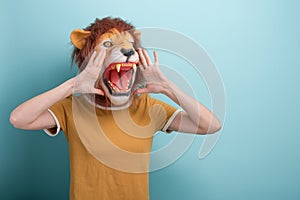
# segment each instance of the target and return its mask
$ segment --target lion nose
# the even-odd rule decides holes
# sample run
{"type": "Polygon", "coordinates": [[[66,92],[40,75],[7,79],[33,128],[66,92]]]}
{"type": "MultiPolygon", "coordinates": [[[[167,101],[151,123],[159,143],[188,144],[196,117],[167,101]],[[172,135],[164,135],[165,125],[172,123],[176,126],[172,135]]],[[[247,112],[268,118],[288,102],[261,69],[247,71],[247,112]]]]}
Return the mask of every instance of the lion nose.
{"type": "Polygon", "coordinates": [[[135,53],[133,49],[126,49],[122,48],[121,51],[122,52],[124,56],[129,57],[133,55],[135,53]]]}

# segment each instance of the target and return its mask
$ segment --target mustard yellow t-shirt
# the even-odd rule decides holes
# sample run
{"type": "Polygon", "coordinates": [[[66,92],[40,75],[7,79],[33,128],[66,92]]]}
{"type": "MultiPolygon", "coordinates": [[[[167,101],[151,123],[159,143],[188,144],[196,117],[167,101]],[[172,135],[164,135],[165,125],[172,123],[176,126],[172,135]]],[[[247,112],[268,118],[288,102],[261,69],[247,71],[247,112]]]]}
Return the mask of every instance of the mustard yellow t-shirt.
{"type": "MultiPolygon", "coordinates": [[[[179,110],[163,102],[153,98],[146,94],[135,98],[129,108],[114,111],[96,108],[85,100],[82,96],[76,97],[69,97],[57,103],[48,109],[56,121],[57,129],[63,130],[67,139],[69,145],[70,163],[70,200],[77,200],[149,200],[148,184],[149,154],[151,150],[152,141],[154,133],[161,130],[166,131],[170,123],[175,117],[179,110]]],[[[53,129],[49,129],[46,133],[53,132],[53,129]]]]}

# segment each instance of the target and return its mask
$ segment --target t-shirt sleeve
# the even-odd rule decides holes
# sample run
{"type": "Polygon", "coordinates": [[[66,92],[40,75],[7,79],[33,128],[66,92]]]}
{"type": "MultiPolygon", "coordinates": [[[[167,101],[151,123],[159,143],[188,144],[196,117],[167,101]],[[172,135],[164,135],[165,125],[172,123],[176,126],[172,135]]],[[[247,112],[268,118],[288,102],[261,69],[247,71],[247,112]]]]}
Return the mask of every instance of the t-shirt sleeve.
{"type": "Polygon", "coordinates": [[[153,108],[157,108],[155,109],[153,109],[154,115],[155,116],[154,121],[155,119],[158,127],[158,130],[160,130],[167,133],[171,132],[168,128],[175,118],[182,110],[174,107],[160,100],[150,97],[149,100],[150,103],[153,108]]]}
{"type": "Polygon", "coordinates": [[[62,129],[67,136],[67,117],[71,114],[72,110],[72,102],[71,97],[69,97],[65,99],[61,101],[60,101],[53,105],[48,109],[48,111],[56,122],[56,126],[52,128],[48,129],[44,129],[44,130],[48,135],[52,136],[56,136],[62,129]]]}

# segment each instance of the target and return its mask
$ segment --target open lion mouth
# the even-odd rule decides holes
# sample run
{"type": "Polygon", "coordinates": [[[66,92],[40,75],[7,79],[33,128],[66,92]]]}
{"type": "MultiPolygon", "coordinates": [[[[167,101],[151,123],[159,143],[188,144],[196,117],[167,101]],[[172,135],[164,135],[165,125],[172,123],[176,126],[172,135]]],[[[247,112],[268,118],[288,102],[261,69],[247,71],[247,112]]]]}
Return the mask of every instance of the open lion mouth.
{"type": "Polygon", "coordinates": [[[136,63],[134,62],[121,62],[119,63],[112,63],[108,66],[103,74],[103,80],[111,95],[127,95],[130,91],[134,81],[134,76],[133,78],[134,73],[136,70],[136,63]]]}

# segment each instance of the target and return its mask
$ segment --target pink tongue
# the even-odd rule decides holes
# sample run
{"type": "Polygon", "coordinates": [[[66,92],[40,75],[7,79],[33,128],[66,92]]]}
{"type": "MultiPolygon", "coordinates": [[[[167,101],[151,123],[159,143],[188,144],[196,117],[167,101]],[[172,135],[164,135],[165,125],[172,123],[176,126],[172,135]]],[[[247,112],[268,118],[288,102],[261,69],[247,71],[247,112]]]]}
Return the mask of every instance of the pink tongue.
{"type": "Polygon", "coordinates": [[[120,73],[120,75],[116,70],[112,70],[110,74],[110,81],[115,85],[121,90],[126,90],[127,82],[130,78],[129,72],[131,71],[125,72],[121,70],[120,73]]]}

